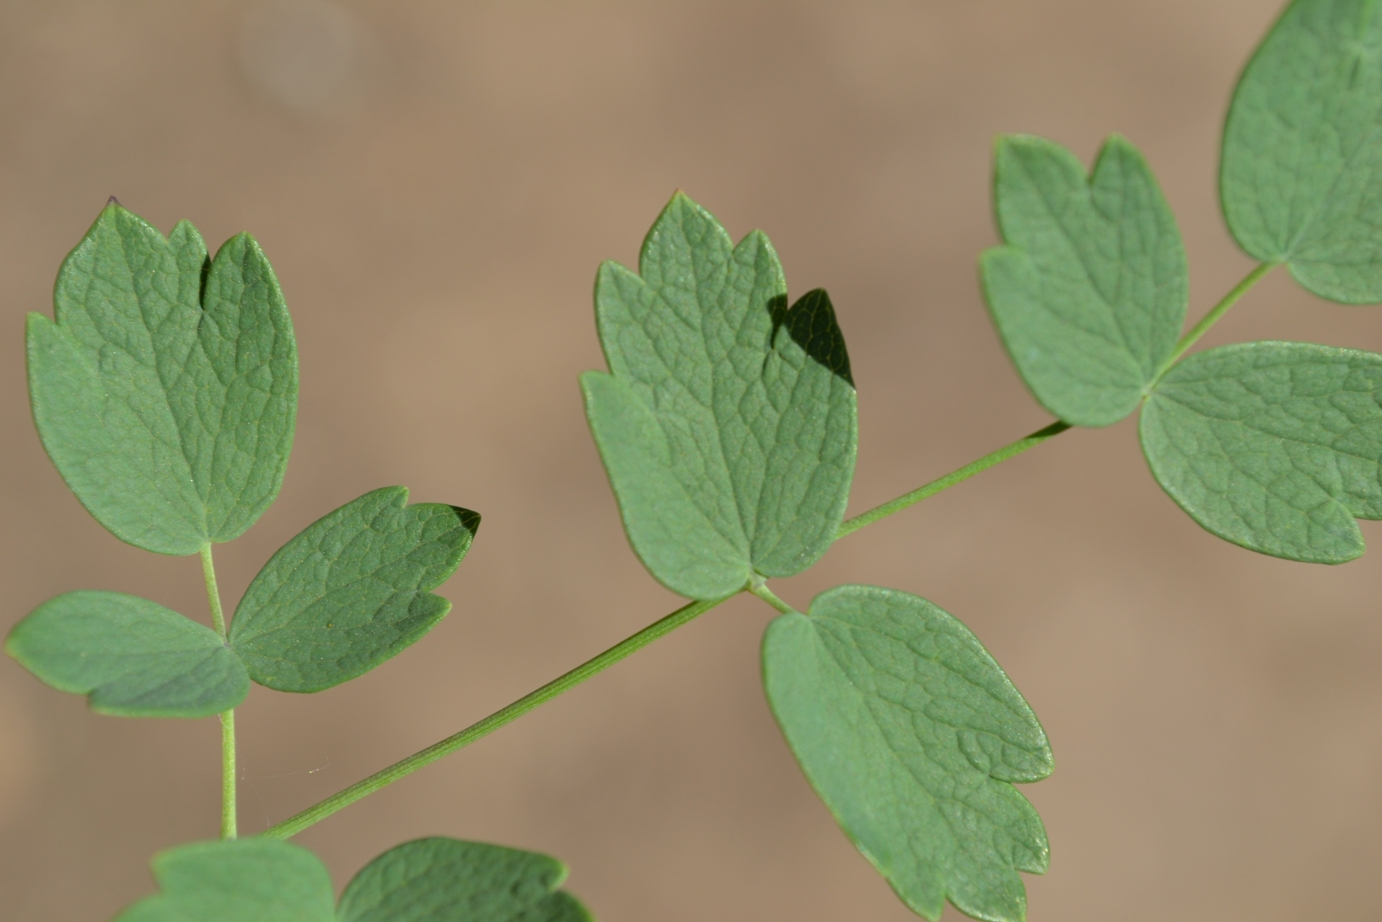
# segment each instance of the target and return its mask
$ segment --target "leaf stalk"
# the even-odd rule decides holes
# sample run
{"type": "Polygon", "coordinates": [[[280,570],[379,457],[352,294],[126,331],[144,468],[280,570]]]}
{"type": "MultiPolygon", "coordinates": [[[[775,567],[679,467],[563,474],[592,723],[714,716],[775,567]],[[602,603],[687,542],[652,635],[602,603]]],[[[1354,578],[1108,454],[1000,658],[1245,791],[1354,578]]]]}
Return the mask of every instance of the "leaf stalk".
{"type": "Polygon", "coordinates": [[[708,601],[696,601],[682,607],[552,681],[465,729],[374,774],[265,831],[262,835],[271,838],[288,838],[356,801],[429,764],[467,746],[590,678],[725,601],[727,597],[708,601]]]}
{"type": "Polygon", "coordinates": [[[1057,421],[999,449],[919,488],[843,522],[837,532],[837,540],[877,521],[913,505],[1052,438],[1071,428],[1068,423],[1057,421]]]}
{"type": "Polygon", "coordinates": [[[1250,272],[1227,294],[1189,331],[1178,341],[1172,353],[1163,364],[1147,390],[1149,394],[1161,379],[1202,336],[1245,294],[1279,263],[1265,262],[1260,264],[1250,272]]]}
{"type": "Polygon", "coordinates": [[[778,611],[784,614],[794,614],[799,613],[769,589],[764,578],[755,574],[748,588],[751,593],[764,601],[778,611]]]}
{"type": "Polygon", "coordinates": [[[218,588],[213,559],[211,543],[207,543],[201,547],[200,554],[205,585],[214,628],[224,641],[228,640],[228,635],[218,588]]]}
{"type": "MultiPolygon", "coordinates": [[[[237,763],[234,717],[234,709],[229,709],[219,714],[222,727],[222,792],[221,839],[235,839],[237,835],[237,763]]],[[[204,579],[214,627],[224,643],[229,639],[216,578],[211,543],[201,546],[200,554],[204,579]]]]}

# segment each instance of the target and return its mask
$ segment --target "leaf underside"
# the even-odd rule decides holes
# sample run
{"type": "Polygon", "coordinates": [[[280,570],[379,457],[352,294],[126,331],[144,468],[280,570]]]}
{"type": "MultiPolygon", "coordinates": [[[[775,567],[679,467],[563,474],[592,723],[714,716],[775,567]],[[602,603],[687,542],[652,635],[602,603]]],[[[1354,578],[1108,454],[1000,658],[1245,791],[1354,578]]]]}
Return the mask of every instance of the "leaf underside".
{"type": "Polygon", "coordinates": [[[448,600],[429,593],[453,573],[471,545],[480,517],[467,509],[439,504],[407,505],[408,490],[400,486],[375,490],[326,515],[280,548],[255,578],[237,608],[230,631],[231,648],[242,658],[254,682],[282,691],[315,692],[362,675],[403,650],[430,630],[451,609],[448,600]]]}
{"type": "Polygon", "coordinates": [[[336,919],[331,878],[323,864],[310,851],[289,843],[261,837],[188,844],[159,854],[153,861],[154,875],[162,892],[142,899],[117,916],[114,922],[332,922],[336,919]]]}
{"type": "Polygon", "coordinates": [[[547,856],[493,845],[436,837],[407,842],[377,857],[358,873],[342,894],[338,909],[340,922],[591,922],[591,916],[572,895],[558,889],[568,874],[564,865],[547,856]]]}
{"type": "Polygon", "coordinates": [[[816,597],[808,615],[787,613],[770,624],[763,643],[764,682],[769,703],[804,773],[850,838],[911,909],[931,920],[939,919],[946,899],[977,918],[1007,921],[1025,918],[1025,890],[1018,872],[1044,873],[1048,863],[1048,843],[1040,818],[1012,783],[1037,781],[1051,773],[1052,759],[1046,736],[1027,704],[980,642],[956,619],[922,598],[898,591],[864,586],[841,586],[816,597]]]}
{"type": "Polygon", "coordinates": [[[1127,140],[1114,135],[1105,143],[1089,176],[1075,156],[1057,144],[1035,137],[1014,136],[1001,139],[996,152],[994,192],[998,222],[1005,245],[986,251],[980,262],[984,292],[991,314],[1015,366],[1041,405],[1064,421],[1076,426],[1106,426],[1132,413],[1174,348],[1185,318],[1188,286],[1185,252],[1175,220],[1145,160],[1127,140]]]}
{"type": "Polygon", "coordinates": [[[1324,298],[1345,303],[1382,302],[1382,96],[1382,19],[1375,0],[1298,0],[1290,5],[1249,62],[1236,89],[1224,132],[1220,182],[1221,200],[1228,225],[1241,248],[1260,261],[1288,263],[1292,274],[1303,287],[1324,298]]]}
{"type": "Polygon", "coordinates": [[[1176,366],[1162,379],[1143,410],[1140,439],[1153,474],[1169,495],[1210,532],[1249,549],[1294,560],[1321,563],[1340,563],[1361,555],[1365,546],[1355,518],[1382,519],[1382,354],[1302,343],[1259,342],[1224,347],[1195,354],[1176,366]]]}
{"type": "Polygon", "coordinates": [[[637,274],[611,262],[601,266],[596,285],[597,322],[610,373],[586,372],[581,379],[589,423],[611,481],[631,544],[652,575],[674,592],[695,599],[716,599],[743,589],[755,571],[766,576],[788,576],[811,566],[828,548],[843,517],[857,446],[856,400],[846,349],[829,300],[823,291],[810,292],[788,310],[782,269],[767,237],[755,230],[736,246],[714,217],[679,192],[663,211],[644,242],[637,274]]]}
{"type": "Polygon", "coordinates": [[[248,528],[271,503],[279,489],[293,438],[298,384],[297,359],[291,325],[276,278],[257,244],[245,233],[233,238],[208,262],[205,244],[190,223],[180,222],[167,240],[147,222],[111,203],[63,263],[54,292],[55,320],[30,313],[26,329],[31,406],[42,443],[61,475],[88,511],[119,539],[160,554],[196,554],[206,543],[232,540],[248,528]]]}
{"type": "Polygon", "coordinates": [[[158,854],[152,863],[160,891],[129,906],[113,922],[594,922],[577,899],[558,889],[568,874],[564,865],[548,856],[503,847],[437,837],[408,842],[379,856],[358,872],[335,905],[330,877],[324,865],[313,853],[299,846],[273,839],[251,838],[192,843],[158,854]]]}
{"type": "Polygon", "coordinates": [[[87,695],[93,711],[116,716],[198,718],[236,707],[248,693],[249,681],[245,668],[214,631],[149,600],[113,592],[78,591],[59,596],[43,604],[15,626],[6,642],[5,651],[47,684],[61,691],[87,695]]]}

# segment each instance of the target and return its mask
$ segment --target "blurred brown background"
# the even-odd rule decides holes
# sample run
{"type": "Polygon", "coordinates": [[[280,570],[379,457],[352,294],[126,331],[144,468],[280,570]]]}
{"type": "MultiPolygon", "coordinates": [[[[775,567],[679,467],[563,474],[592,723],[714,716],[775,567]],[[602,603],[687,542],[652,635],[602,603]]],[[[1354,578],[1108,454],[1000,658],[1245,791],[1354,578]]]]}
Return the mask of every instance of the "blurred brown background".
{"type": "MultiPolygon", "coordinates": [[[[368,676],[311,698],[254,689],[241,711],[241,830],[252,833],[488,713],[676,607],[630,554],[580,409],[576,373],[600,365],[589,292],[600,259],[633,263],[645,229],[677,186],[713,210],[736,237],[762,226],[779,248],[794,293],[827,286],[846,330],[861,398],[861,449],[851,510],[865,510],[1048,422],[1009,368],[977,296],[975,256],[994,241],[987,184],[993,135],[1026,130],[1061,140],[1089,161],[1106,132],[1122,131],[1147,153],[1181,219],[1192,263],[1192,316],[1198,316],[1247,270],[1215,210],[1217,131],[1236,72],[1281,6],[1279,0],[896,0],[851,3],[231,2],[7,1],[0,5],[0,301],[1,630],[55,593],[86,587],[140,593],[205,620],[198,563],[124,547],[94,523],[67,492],[34,437],[25,399],[21,316],[50,309],[54,271],[110,194],[166,231],[186,216],[215,244],[241,229],[255,233],[276,266],[296,322],[303,382],[296,446],[280,501],[246,537],[217,551],[228,605],[276,547],[318,516],[376,486],[407,484],[416,500],[463,503],[486,517],[474,550],[445,589],[455,611],[424,641],[368,676]]],[[[864,581],[919,592],[961,617],[995,653],[1044,720],[1057,757],[1054,777],[1023,789],[1045,816],[1054,855],[1048,876],[1027,879],[1032,920],[1280,919],[1368,916],[1382,859],[1382,622],[1377,616],[1378,552],[1339,569],[1290,564],[1233,548],[1200,531],[1149,479],[1132,423],[1071,434],[838,544],[816,569],[777,588],[799,607],[828,585],[864,581]]],[[[549,851],[573,866],[570,885],[604,921],[911,919],[815,801],[776,731],[758,690],[757,643],[770,610],[741,598],[516,724],[308,831],[298,840],[322,854],[340,887],[372,855],[412,837],[438,833],[549,851]]],[[[217,723],[101,718],[0,659],[0,916],[15,922],[102,920],[151,888],[146,863],[153,851],[217,832],[217,723]]],[[[1315,303],[1277,272],[1216,328],[1209,342],[1278,337],[1382,349],[1382,313],[1315,303]]]]}

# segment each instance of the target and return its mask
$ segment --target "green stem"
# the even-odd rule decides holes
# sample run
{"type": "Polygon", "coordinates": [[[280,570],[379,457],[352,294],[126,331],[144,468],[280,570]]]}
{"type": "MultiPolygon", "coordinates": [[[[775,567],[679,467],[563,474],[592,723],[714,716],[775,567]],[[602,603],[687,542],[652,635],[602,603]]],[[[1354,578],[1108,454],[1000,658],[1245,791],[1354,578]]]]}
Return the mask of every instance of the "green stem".
{"type": "Polygon", "coordinates": [[[750,584],[749,591],[783,614],[797,614],[796,610],[781,599],[767,587],[766,580],[755,574],[750,584]]]}
{"type": "MultiPolygon", "coordinates": [[[[273,838],[289,838],[332,814],[405,776],[478,740],[591,677],[726,600],[693,602],[679,609],[576,668],[465,729],[370,776],[265,831],[262,835],[273,838]]],[[[1057,422],[893,501],[843,523],[837,536],[842,536],[921,500],[1022,452],[1070,428],[1066,423],[1057,422]]],[[[781,612],[792,613],[796,611],[769,590],[761,578],[755,578],[746,588],[781,612]]]]}
{"type": "MultiPolygon", "coordinates": [[[[236,745],[233,708],[220,713],[222,728],[222,792],[221,839],[233,839],[237,837],[236,745]]],[[[215,629],[225,643],[228,636],[215,573],[211,543],[202,546],[200,553],[205,584],[215,629]]]]}
{"type": "Polygon", "coordinates": [[[214,628],[224,641],[228,636],[218,589],[212,554],[212,547],[210,543],[201,547],[201,557],[204,579],[213,621],[214,628]]]}
{"type": "Polygon", "coordinates": [[[237,775],[234,710],[230,709],[220,713],[222,728],[222,800],[221,839],[235,839],[237,835],[236,780],[237,775]]]}
{"type": "MultiPolygon", "coordinates": [[[[725,601],[721,600],[692,602],[560,677],[467,728],[368,777],[263,832],[269,838],[287,838],[401,778],[480,739],[575,686],[725,601]]],[[[843,522],[837,532],[837,539],[921,501],[1048,440],[1071,428],[1069,424],[1058,421],[906,494],[843,522]]],[[[1275,264],[1264,263],[1255,268],[1179,341],[1172,355],[1158,373],[1157,380],[1275,264]]],[[[226,731],[227,799],[229,813],[229,837],[234,837],[234,746],[232,713],[222,715],[226,731]]],[[[226,636],[208,546],[201,553],[217,629],[226,636]]],[[[767,588],[763,578],[755,576],[746,589],[779,611],[790,614],[796,611],[767,588]]]]}
{"type": "Polygon", "coordinates": [[[1263,262],[1256,267],[1212,308],[1197,324],[1180,339],[1172,353],[1163,364],[1147,390],[1151,391],[1165,374],[1237,301],[1278,264],[1263,262]]]}
{"type": "Polygon", "coordinates": [[[837,532],[837,539],[921,501],[1050,439],[1071,428],[1069,424],[1058,421],[1047,426],[919,488],[843,522],[837,532]]]}
{"type": "Polygon", "coordinates": [[[288,838],[343,808],[407,775],[476,741],[597,674],[726,600],[693,601],[554,680],[465,729],[378,772],[265,831],[262,835],[272,838],[288,838]]]}

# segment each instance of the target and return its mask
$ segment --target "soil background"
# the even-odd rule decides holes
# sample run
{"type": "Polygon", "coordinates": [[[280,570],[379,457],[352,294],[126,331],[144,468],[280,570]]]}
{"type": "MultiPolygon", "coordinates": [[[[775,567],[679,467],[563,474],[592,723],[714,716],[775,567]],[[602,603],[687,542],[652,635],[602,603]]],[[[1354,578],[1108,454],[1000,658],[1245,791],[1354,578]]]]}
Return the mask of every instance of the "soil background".
{"type": "MultiPolygon", "coordinates": [[[[779,249],[793,294],[828,287],[847,335],[860,397],[860,450],[852,513],[889,499],[1049,422],[1010,368],[980,301],[974,261],[995,239],[989,195],[992,142],[999,132],[1035,132],[1066,144],[1088,163],[1109,131],[1126,134],[1146,153],[1180,219],[1192,266],[1192,319],[1251,268],[1227,235],[1215,204],[1218,131],[1237,72],[1282,5],[1276,0],[903,0],[847,3],[227,2],[7,0],[0,20],[0,630],[54,594],[87,587],[138,593],[206,621],[198,560],[152,556],[105,534],[67,491],[34,437],[25,395],[22,317],[49,310],[55,270],[111,194],[165,231],[188,217],[213,246],[241,229],[255,233],[277,270],[295,320],[303,384],[295,449],[279,501],[246,536],[216,551],[228,606],[276,547],[322,514],[377,486],[407,484],[414,499],[467,505],[485,515],[474,549],[442,592],[456,608],[427,639],[367,676],[313,697],[254,689],[240,711],[241,829],[249,834],[474,721],[677,607],[631,555],[583,417],[576,374],[601,365],[589,294],[601,259],[634,265],[643,234],[675,188],[686,189],[738,237],[761,226],[779,249]]],[[[1005,667],[1047,726],[1057,772],[1024,791],[1042,811],[1053,848],[1049,875],[1026,878],[1033,921],[1355,918],[1375,912],[1382,818],[1382,629],[1378,551],[1337,569],[1282,562],[1221,543],[1189,520],[1147,475],[1131,419],[1105,430],[1075,431],[837,545],[813,571],[775,587],[798,608],[833,584],[867,582],[920,593],[966,621],[1005,667]]],[[[411,837],[440,834],[548,851],[571,865],[570,886],[604,922],[912,919],[815,800],[778,734],[759,691],[758,642],[772,611],[747,597],[726,605],[532,715],[304,833],[341,885],[372,856],[411,837]]],[[[0,668],[0,912],[11,922],[103,920],[151,888],[146,862],[156,850],[217,834],[218,723],[97,717],[4,659],[0,668]]],[[[1382,312],[1319,303],[1275,272],[1205,340],[1291,339],[1382,350],[1382,312]]]]}

